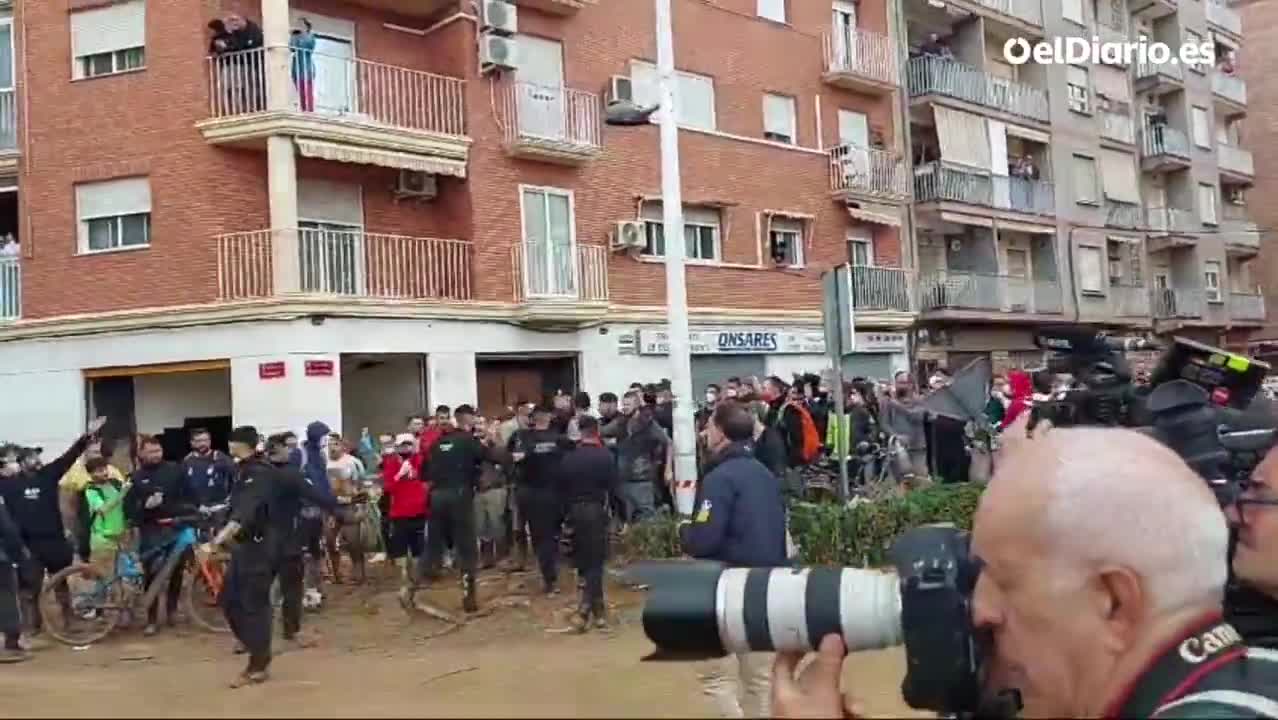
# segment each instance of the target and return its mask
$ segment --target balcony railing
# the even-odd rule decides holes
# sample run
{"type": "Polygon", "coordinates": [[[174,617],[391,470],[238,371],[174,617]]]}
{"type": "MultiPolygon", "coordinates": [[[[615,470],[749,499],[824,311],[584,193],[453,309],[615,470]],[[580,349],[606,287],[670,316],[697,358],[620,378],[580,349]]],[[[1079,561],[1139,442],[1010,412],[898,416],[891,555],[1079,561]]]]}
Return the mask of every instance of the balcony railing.
{"type": "Polygon", "coordinates": [[[294,111],[313,112],[319,116],[452,136],[465,135],[464,80],[365,60],[312,53],[309,58],[285,48],[274,47],[225,54],[209,58],[210,116],[216,119],[266,112],[271,91],[270,53],[290,53],[291,75],[298,79],[289,82],[289,108],[294,111]]]}
{"type": "Polygon", "coordinates": [[[1139,204],[1106,200],[1106,225],[1113,227],[1133,229],[1142,227],[1144,223],[1144,210],[1139,204]]]}
{"type": "Polygon", "coordinates": [[[609,249],[601,245],[585,245],[540,241],[525,241],[512,247],[512,259],[515,271],[514,289],[516,302],[524,303],[545,300],[556,301],[605,302],[609,299],[608,278],[608,263],[609,249]]]}
{"type": "Polygon", "coordinates": [[[0,90],[0,151],[17,150],[17,124],[16,95],[13,89],[0,90]]]}
{"type": "Polygon", "coordinates": [[[1205,4],[1205,14],[1208,22],[1228,32],[1238,35],[1242,35],[1242,21],[1238,12],[1228,7],[1220,0],[1208,0],[1205,4]]]}
{"type": "Polygon", "coordinates": [[[591,151],[598,150],[602,144],[602,105],[600,97],[594,93],[558,86],[548,86],[525,82],[512,82],[506,88],[503,109],[506,142],[511,145],[524,143],[552,146],[569,150],[591,151]]]}
{"type": "Polygon", "coordinates": [[[1234,320],[1263,322],[1266,318],[1264,296],[1259,294],[1245,293],[1231,293],[1229,297],[1229,317],[1234,320]]]}
{"type": "Polygon", "coordinates": [[[1102,137],[1119,142],[1132,144],[1135,140],[1135,131],[1132,116],[1128,113],[1100,111],[1102,137]]]}
{"type": "Polygon", "coordinates": [[[852,306],[854,310],[865,312],[880,311],[911,312],[913,308],[912,297],[912,274],[908,269],[864,266],[851,266],[852,306]]]}
{"type": "Polygon", "coordinates": [[[1242,219],[1232,218],[1227,214],[1219,223],[1218,232],[1227,248],[1245,253],[1258,253],[1260,248],[1260,233],[1258,225],[1249,219],[1242,219]]]}
{"type": "Polygon", "coordinates": [[[1152,233],[1173,234],[1195,233],[1201,231],[1201,225],[1195,212],[1190,210],[1176,208],[1156,207],[1146,208],[1146,221],[1148,228],[1152,233]]]}
{"type": "Polygon", "coordinates": [[[1165,78],[1184,82],[1184,72],[1182,66],[1178,64],[1166,63],[1138,62],[1136,66],[1136,79],[1140,80],[1148,78],[1165,78]]]}
{"type": "Polygon", "coordinates": [[[1177,157],[1187,161],[1191,158],[1190,143],[1186,134],[1182,131],[1169,125],[1153,126],[1147,125],[1141,133],[1142,158],[1153,158],[1159,156],[1168,156],[1177,157]]]}
{"type": "Polygon", "coordinates": [[[951,59],[932,56],[915,57],[909,61],[908,78],[910,95],[914,97],[932,94],[945,96],[1015,115],[1043,122],[1048,122],[1048,99],[1045,91],[998,77],[951,59]]]}
{"type": "Polygon", "coordinates": [[[16,320],[21,316],[21,268],[20,259],[15,256],[0,257],[0,322],[16,320]]]}
{"type": "Polygon", "coordinates": [[[1190,318],[1201,318],[1204,312],[1206,296],[1204,290],[1158,289],[1151,289],[1151,306],[1153,317],[1161,319],[1190,318]]]}
{"type": "Polygon", "coordinates": [[[851,145],[844,145],[831,149],[830,157],[831,189],[836,192],[850,192],[904,199],[910,197],[909,176],[905,160],[896,154],[882,150],[851,145]]]}
{"type": "Polygon", "coordinates": [[[837,36],[826,33],[823,40],[827,73],[856,75],[880,83],[896,85],[898,81],[896,47],[888,36],[866,30],[855,29],[849,35],[837,36]]]}
{"type": "Polygon", "coordinates": [[[296,292],[312,295],[398,299],[470,300],[473,296],[471,259],[472,249],[470,242],[448,239],[423,238],[371,233],[303,229],[299,230],[266,230],[231,234],[217,237],[219,296],[222,301],[263,298],[289,293],[288,289],[277,287],[276,252],[295,253],[299,275],[296,292]]]}
{"type": "Polygon", "coordinates": [[[1250,177],[1255,175],[1253,156],[1250,151],[1234,145],[1217,144],[1217,158],[1219,170],[1250,177]]]}
{"type": "Polygon", "coordinates": [[[1043,26],[1042,5],[1039,0],[975,0],[981,5],[1007,16],[1013,17],[1036,26],[1043,26]]]}
{"type": "Polygon", "coordinates": [[[959,309],[1032,314],[1054,314],[1063,312],[1061,288],[1058,282],[1000,275],[955,271],[942,271],[927,275],[920,283],[922,310],[959,309]]]}
{"type": "Polygon", "coordinates": [[[1113,312],[1116,317],[1150,317],[1150,293],[1145,286],[1117,284],[1110,284],[1109,289],[1110,299],[1113,312]]]}
{"type": "Polygon", "coordinates": [[[1051,216],[1055,214],[1053,183],[1006,176],[994,176],[935,162],[914,168],[915,201],[921,203],[940,201],[956,202],[1037,215],[1051,216]]]}
{"type": "Polygon", "coordinates": [[[1217,71],[1212,73],[1211,78],[1212,92],[1217,96],[1240,105],[1247,105],[1247,90],[1245,81],[1239,75],[1230,75],[1217,71]]]}

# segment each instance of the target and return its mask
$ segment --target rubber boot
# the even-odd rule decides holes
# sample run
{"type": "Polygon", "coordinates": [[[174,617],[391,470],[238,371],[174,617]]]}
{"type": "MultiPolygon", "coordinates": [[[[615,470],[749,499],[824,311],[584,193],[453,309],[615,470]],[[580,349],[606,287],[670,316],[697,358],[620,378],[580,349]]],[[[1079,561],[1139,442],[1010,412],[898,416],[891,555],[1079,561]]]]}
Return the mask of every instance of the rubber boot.
{"type": "Polygon", "coordinates": [[[462,580],[464,594],[463,605],[463,610],[468,613],[474,613],[478,611],[476,579],[473,575],[463,573],[462,580]]]}
{"type": "Polygon", "coordinates": [[[515,533],[515,541],[517,545],[515,555],[515,569],[522,573],[527,567],[529,551],[526,534],[522,532],[515,533]]]}

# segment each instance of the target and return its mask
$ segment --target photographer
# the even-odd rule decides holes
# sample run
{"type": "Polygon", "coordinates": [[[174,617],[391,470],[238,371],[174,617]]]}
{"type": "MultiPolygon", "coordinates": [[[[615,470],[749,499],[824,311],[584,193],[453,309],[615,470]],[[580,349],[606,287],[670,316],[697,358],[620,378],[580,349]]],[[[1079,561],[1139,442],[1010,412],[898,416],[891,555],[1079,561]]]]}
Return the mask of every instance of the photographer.
{"type": "MultiPolygon", "coordinates": [[[[1251,588],[1278,601],[1278,448],[1269,452],[1254,472],[1249,483],[1226,510],[1228,519],[1237,531],[1237,544],[1233,561],[1233,568],[1238,579],[1251,588]]],[[[1254,634],[1240,622],[1240,629],[1254,644],[1278,650],[1278,637],[1274,636],[1271,627],[1278,622],[1278,618],[1264,618],[1263,626],[1254,634]]]]}
{"type": "MultiPolygon", "coordinates": [[[[973,596],[972,623],[991,636],[986,694],[1013,687],[1021,691],[1025,716],[1082,717],[1278,717],[1278,662],[1268,653],[1248,650],[1235,630],[1221,619],[1228,529],[1214,496],[1199,477],[1169,449],[1135,431],[1081,428],[1052,431],[1041,438],[1010,444],[973,520],[972,553],[984,563],[973,596]]],[[[797,656],[778,656],[773,679],[774,717],[831,717],[849,710],[838,690],[843,646],[837,637],[825,637],[815,662],[796,680],[797,656]]]]}

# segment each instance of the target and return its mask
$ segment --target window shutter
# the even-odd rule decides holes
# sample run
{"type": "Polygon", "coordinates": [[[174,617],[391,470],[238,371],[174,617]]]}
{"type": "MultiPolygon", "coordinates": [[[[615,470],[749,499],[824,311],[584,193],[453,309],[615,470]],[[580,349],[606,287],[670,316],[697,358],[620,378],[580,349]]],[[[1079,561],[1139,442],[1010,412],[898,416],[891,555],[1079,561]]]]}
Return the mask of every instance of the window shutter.
{"type": "Polygon", "coordinates": [[[151,195],[148,177],[136,177],[109,181],[80,184],[76,186],[77,209],[79,220],[151,212],[151,195]]]}
{"type": "Polygon", "coordinates": [[[764,128],[766,132],[785,135],[793,139],[795,138],[794,117],[795,108],[793,98],[778,95],[766,94],[764,98],[764,128]]]}
{"type": "Polygon", "coordinates": [[[652,64],[640,61],[631,61],[631,78],[635,104],[640,106],[649,107],[658,103],[658,84],[656,68],[652,64]]]}
{"type": "Polygon", "coordinates": [[[796,218],[775,215],[771,217],[770,226],[770,230],[778,232],[791,232],[798,233],[801,237],[803,234],[803,222],[796,218]]]}
{"type": "Polygon", "coordinates": [[[1097,93],[1103,95],[1112,101],[1122,103],[1130,103],[1130,92],[1127,73],[1123,70],[1103,65],[1099,65],[1093,68],[1097,93]]]}
{"type": "Polygon", "coordinates": [[[357,185],[310,179],[298,179],[298,216],[302,220],[363,228],[363,217],[361,187],[357,185]]]}
{"type": "Polygon", "coordinates": [[[134,0],[130,2],[116,4],[72,13],[70,19],[72,54],[75,58],[96,54],[116,51],[145,45],[145,0],[134,0]]]}
{"type": "Polygon", "coordinates": [[[678,115],[680,122],[689,126],[704,129],[715,129],[715,105],[713,81],[707,77],[685,73],[678,73],[676,78],[678,115]]]}
{"type": "Polygon", "coordinates": [[[1085,246],[1079,248],[1079,273],[1080,289],[1084,291],[1097,292],[1103,292],[1104,288],[1102,280],[1103,267],[1102,258],[1102,249],[1095,247],[1085,246]]]}
{"type": "Polygon", "coordinates": [[[1216,212],[1216,191],[1215,186],[1207,184],[1199,184],[1199,203],[1202,222],[1215,224],[1217,219],[1216,212]]]}
{"type": "Polygon", "coordinates": [[[1061,4],[1062,10],[1062,17],[1080,24],[1084,24],[1084,13],[1082,0],[1062,0],[1061,4]]]}
{"type": "Polygon", "coordinates": [[[1139,188],[1133,155],[1111,150],[1102,150],[1102,176],[1106,198],[1121,202],[1140,204],[1139,188]]]}
{"type": "Polygon", "coordinates": [[[1210,147],[1209,119],[1206,109],[1199,107],[1192,107],[1191,114],[1193,138],[1195,145],[1202,147],[1210,147]]]}
{"type": "Polygon", "coordinates": [[[786,0],[758,0],[757,5],[757,12],[758,16],[779,22],[786,22],[786,0]]]}
{"type": "Polygon", "coordinates": [[[1077,201],[1096,201],[1096,169],[1094,159],[1088,157],[1074,155],[1074,166],[1075,196],[1077,201]]]}
{"type": "Polygon", "coordinates": [[[985,170],[991,166],[991,151],[986,119],[974,114],[945,108],[938,105],[934,107],[941,158],[945,161],[985,170]]]}
{"type": "Polygon", "coordinates": [[[721,212],[719,208],[703,206],[685,206],[683,212],[685,223],[708,225],[718,227],[721,219],[721,212]]]}

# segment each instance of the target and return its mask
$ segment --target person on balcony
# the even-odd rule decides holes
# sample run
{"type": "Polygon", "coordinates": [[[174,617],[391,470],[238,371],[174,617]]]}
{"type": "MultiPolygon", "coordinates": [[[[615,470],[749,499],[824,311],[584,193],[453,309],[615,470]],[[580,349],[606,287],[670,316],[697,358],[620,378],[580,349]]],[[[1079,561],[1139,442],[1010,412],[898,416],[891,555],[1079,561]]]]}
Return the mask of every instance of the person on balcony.
{"type": "Polygon", "coordinates": [[[233,82],[231,86],[234,90],[239,112],[258,112],[265,108],[265,63],[262,54],[248,51],[258,50],[264,47],[264,37],[260,25],[238,14],[230,14],[222,21],[228,33],[225,52],[233,54],[225,63],[233,74],[233,82]]]}
{"type": "Polygon", "coordinates": [[[314,112],[314,89],[315,67],[313,54],[316,46],[316,39],[312,31],[312,24],[307,18],[301,18],[302,29],[292,29],[290,44],[292,51],[292,78],[298,94],[300,107],[303,112],[314,112]]]}
{"type": "Polygon", "coordinates": [[[1148,129],[1151,134],[1153,148],[1153,154],[1161,154],[1164,150],[1164,129],[1168,123],[1168,119],[1164,110],[1160,108],[1148,115],[1148,129]]]}

